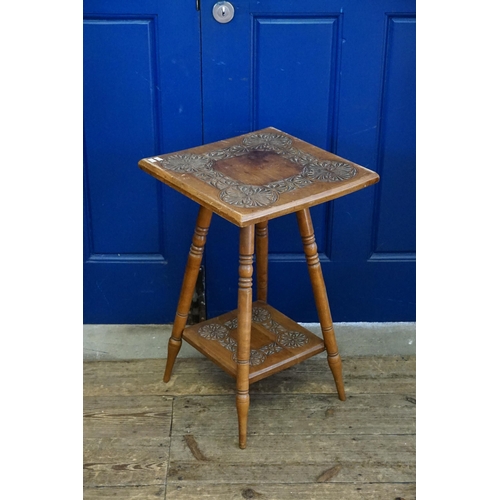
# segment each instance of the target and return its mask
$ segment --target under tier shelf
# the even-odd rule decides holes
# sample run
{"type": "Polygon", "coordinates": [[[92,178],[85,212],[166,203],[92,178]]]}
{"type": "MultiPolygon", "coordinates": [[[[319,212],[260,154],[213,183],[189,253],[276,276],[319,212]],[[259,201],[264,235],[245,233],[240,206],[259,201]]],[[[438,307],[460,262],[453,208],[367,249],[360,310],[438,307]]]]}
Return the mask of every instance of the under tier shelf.
{"type": "MultiPolygon", "coordinates": [[[[261,301],[256,301],[252,305],[251,349],[249,382],[252,383],[290,367],[325,350],[324,341],[317,336],[269,305],[261,301]]],[[[231,376],[236,377],[237,368],[236,359],[237,335],[237,309],[225,314],[189,327],[184,330],[183,337],[187,342],[223,369],[231,376]]]]}

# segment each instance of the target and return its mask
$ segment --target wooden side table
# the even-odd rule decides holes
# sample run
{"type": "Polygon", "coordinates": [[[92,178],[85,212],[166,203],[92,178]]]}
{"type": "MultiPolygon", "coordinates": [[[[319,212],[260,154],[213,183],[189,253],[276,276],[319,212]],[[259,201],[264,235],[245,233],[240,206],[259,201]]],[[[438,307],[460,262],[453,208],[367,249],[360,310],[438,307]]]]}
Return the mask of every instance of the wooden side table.
{"type": "Polygon", "coordinates": [[[326,349],[328,363],[333,374],[339,398],[345,400],[341,360],[339,355],[325,286],[316,245],[309,207],[340,197],[378,182],[378,174],[271,127],[256,132],[170,154],[142,159],[139,163],[141,169],[197,202],[200,206],[169,345],[164,381],[169,382],[175,360],[184,339],[236,379],[236,403],[238,416],[240,448],[246,448],[249,402],[249,384],[294,365],[326,349]],[[324,341],[267,304],[268,235],[267,220],[296,212],[324,341]],[[190,327],[185,327],[211,219],[213,212],[240,227],[238,306],[236,310],[190,327]],[[254,242],[256,251],[257,300],[252,303],[254,242]]]}

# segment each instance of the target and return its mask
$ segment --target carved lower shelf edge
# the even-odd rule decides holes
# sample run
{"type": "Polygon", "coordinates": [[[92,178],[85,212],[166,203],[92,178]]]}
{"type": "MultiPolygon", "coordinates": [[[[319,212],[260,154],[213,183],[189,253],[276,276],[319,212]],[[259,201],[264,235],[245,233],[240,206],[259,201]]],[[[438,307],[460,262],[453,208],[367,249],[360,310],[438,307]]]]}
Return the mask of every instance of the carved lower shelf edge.
{"type": "MultiPolygon", "coordinates": [[[[251,383],[287,368],[321,352],[325,349],[323,340],[267,304],[257,300],[252,307],[252,320],[250,370],[249,379],[251,383]]],[[[183,334],[185,340],[232,376],[236,377],[237,317],[237,309],[223,315],[186,328],[183,334]]]]}

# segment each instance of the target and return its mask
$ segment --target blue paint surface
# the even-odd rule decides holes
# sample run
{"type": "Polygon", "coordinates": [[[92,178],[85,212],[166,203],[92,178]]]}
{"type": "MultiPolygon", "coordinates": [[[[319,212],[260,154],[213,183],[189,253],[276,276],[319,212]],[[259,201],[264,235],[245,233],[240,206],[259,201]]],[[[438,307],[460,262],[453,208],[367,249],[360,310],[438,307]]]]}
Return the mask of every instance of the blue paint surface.
{"type": "MultiPolygon", "coordinates": [[[[232,22],[222,27],[212,19],[209,6],[202,6],[204,133],[206,143],[269,126],[275,127],[376,171],[382,172],[380,184],[311,210],[334,321],[411,321],[415,319],[415,44],[414,20],[415,3],[401,0],[339,2],[331,1],[290,2],[285,0],[235,2],[236,14],[232,22]]],[[[294,214],[270,222],[269,302],[290,316],[301,321],[318,320],[294,214]]],[[[207,304],[210,317],[236,307],[238,257],[238,231],[224,221],[216,221],[212,227],[207,248],[207,304]]]]}
{"type": "MultiPolygon", "coordinates": [[[[273,126],[381,173],[381,183],[311,210],[334,321],[413,321],[415,315],[415,2],[402,0],[354,0],[347,3],[334,0],[295,1],[283,0],[234,0],[235,17],[229,24],[219,24],[212,18],[212,3],[201,2],[202,12],[196,12],[193,1],[84,0],[84,125],[85,135],[84,184],[85,188],[84,319],[86,323],[165,323],[173,320],[197,209],[194,203],[138,170],[137,161],[144,157],[178,150],[273,126]]],[[[270,222],[269,303],[299,321],[318,321],[294,214],[270,222]]],[[[238,260],[238,228],[215,216],[208,237],[205,261],[208,313],[213,316],[236,307],[238,260]]]]}
{"type": "Polygon", "coordinates": [[[131,0],[109,1],[85,0],[84,5],[84,202],[84,323],[165,323],[173,320],[196,211],[195,204],[163,185],[140,170],[136,164],[141,158],[198,145],[202,140],[199,34],[199,14],[183,1],[159,2],[151,0],[136,2],[131,0]]]}

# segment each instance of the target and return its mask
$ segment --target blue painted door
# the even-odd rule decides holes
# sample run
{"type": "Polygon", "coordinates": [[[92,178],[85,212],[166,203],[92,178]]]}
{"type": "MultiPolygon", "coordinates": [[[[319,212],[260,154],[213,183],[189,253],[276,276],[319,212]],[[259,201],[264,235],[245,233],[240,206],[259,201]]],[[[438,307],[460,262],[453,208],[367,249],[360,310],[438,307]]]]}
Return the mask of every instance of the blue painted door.
{"type": "MultiPolygon", "coordinates": [[[[406,0],[354,0],[347,2],[328,0],[289,1],[285,0],[234,0],[235,18],[228,24],[219,24],[211,16],[212,3],[202,1],[202,16],[204,141],[209,142],[269,126],[273,126],[380,173],[382,181],[378,185],[311,210],[334,321],[409,321],[415,319],[415,2],[406,0]]],[[[269,300],[272,305],[300,321],[318,321],[295,217],[290,215],[270,222],[269,300]]],[[[211,316],[236,306],[237,276],[237,230],[224,220],[215,219],[207,249],[207,307],[211,316]]]]}
{"type": "MultiPolygon", "coordinates": [[[[415,2],[406,0],[353,0],[347,3],[334,0],[234,0],[235,18],[228,24],[219,24],[212,18],[213,1],[201,0],[201,13],[195,10],[195,1],[85,0],[84,78],[86,241],[84,272],[84,310],[86,323],[161,323],[172,321],[196,211],[194,204],[138,170],[137,159],[211,142],[271,125],[381,173],[380,184],[311,210],[334,321],[407,321],[415,319],[415,2]]],[[[270,303],[300,322],[317,320],[295,215],[270,222],[270,303]]],[[[236,307],[238,235],[236,227],[215,216],[209,234],[205,257],[208,315],[215,315],[236,307]]]]}
{"type": "Polygon", "coordinates": [[[140,171],[137,165],[139,158],[199,145],[202,140],[200,69],[199,16],[192,2],[181,0],[84,0],[84,200],[84,323],[164,323],[172,320],[192,230],[192,218],[196,213],[196,205],[140,171]]]}

